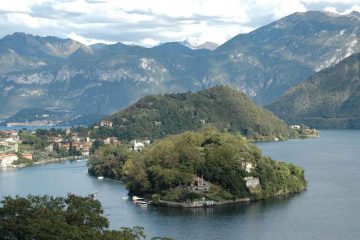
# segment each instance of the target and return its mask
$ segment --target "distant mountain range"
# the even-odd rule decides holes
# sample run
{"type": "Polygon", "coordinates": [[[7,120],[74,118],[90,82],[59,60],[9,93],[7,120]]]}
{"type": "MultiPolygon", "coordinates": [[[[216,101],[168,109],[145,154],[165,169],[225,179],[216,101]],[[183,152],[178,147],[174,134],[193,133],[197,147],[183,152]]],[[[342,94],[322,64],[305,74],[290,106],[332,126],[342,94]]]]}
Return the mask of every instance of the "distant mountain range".
{"type": "Polygon", "coordinates": [[[319,128],[360,128],[360,53],[345,59],[336,65],[327,69],[321,71],[309,79],[290,89],[276,102],[269,106],[270,109],[290,123],[304,123],[311,126],[319,128]]]}
{"type": "Polygon", "coordinates": [[[189,48],[195,50],[204,49],[211,50],[215,50],[218,46],[219,48],[219,45],[213,42],[209,42],[209,41],[203,43],[199,45],[195,45],[191,43],[187,40],[186,40],[179,42],[179,43],[189,48]]]}
{"type": "Polygon", "coordinates": [[[198,130],[207,124],[211,124],[221,130],[229,131],[235,133],[240,133],[250,138],[260,140],[286,139],[290,137],[290,130],[287,125],[272,113],[258,106],[248,98],[245,94],[227,87],[222,86],[218,86],[194,93],[189,92],[173,94],[158,95],[146,96],[127,108],[106,118],[114,123],[111,129],[105,127],[95,130],[98,136],[115,136],[121,139],[125,139],[129,140],[146,138],[153,139],[161,138],[169,134],[175,134],[193,130],[198,130]]]}
{"type": "Polygon", "coordinates": [[[1,122],[0,121],[0,126],[21,126],[25,127],[32,126],[62,126],[60,127],[69,126],[77,126],[82,125],[86,126],[91,125],[98,121],[105,116],[101,115],[93,114],[81,114],[69,111],[51,110],[47,110],[35,108],[26,108],[28,109],[23,109],[14,115],[1,122]]]}
{"type": "Polygon", "coordinates": [[[352,54],[360,52],[360,18],[357,12],[345,15],[341,15],[324,12],[307,12],[293,14],[247,34],[240,34],[212,51],[207,49],[191,49],[180,43],[167,43],[151,48],[124,45],[120,43],[111,45],[99,44],[87,46],[70,39],[61,39],[54,37],[42,37],[21,33],[9,35],[0,40],[0,115],[10,115],[24,108],[38,107],[38,108],[71,110],[83,113],[94,113],[107,114],[127,106],[145,95],[203,89],[217,85],[228,85],[235,89],[242,91],[259,103],[266,104],[273,102],[289,88],[308,78],[316,72],[333,65],[352,54]]]}

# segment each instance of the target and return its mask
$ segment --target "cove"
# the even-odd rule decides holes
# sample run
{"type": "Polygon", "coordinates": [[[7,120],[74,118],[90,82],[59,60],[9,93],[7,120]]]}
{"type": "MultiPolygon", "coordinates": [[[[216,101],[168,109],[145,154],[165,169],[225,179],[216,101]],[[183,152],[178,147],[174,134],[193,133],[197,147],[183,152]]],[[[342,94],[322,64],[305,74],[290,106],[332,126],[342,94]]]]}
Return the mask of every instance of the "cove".
{"type": "Polygon", "coordinates": [[[166,236],[178,239],[323,239],[360,239],[360,229],[357,225],[360,221],[360,154],[360,131],[354,130],[322,130],[320,138],[279,142],[256,143],[262,150],[264,155],[268,155],[275,159],[294,163],[304,168],[308,185],[307,191],[290,197],[202,209],[176,209],[156,207],[141,208],[124,199],[127,195],[127,191],[121,183],[105,179],[101,181],[87,174],[86,161],[70,161],[62,163],[49,164],[8,171],[0,172],[0,196],[9,195],[46,194],[62,196],[69,192],[84,195],[97,192],[97,197],[102,203],[106,216],[110,219],[112,228],[138,225],[143,226],[148,237],[159,236],[166,236]]]}

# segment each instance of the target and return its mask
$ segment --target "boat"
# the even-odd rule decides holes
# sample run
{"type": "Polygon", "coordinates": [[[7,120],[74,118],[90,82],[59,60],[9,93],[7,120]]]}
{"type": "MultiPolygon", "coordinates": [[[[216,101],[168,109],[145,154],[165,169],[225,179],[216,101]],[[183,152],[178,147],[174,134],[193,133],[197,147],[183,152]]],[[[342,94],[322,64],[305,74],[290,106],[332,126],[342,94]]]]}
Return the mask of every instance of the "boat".
{"type": "Polygon", "coordinates": [[[138,201],[137,205],[138,203],[140,206],[141,207],[147,207],[148,203],[149,202],[143,201],[138,201]]]}
{"type": "Polygon", "coordinates": [[[136,196],[133,196],[132,199],[135,204],[141,201],[146,201],[144,200],[146,199],[142,198],[136,196]]]}
{"type": "Polygon", "coordinates": [[[148,207],[146,206],[150,203],[144,200],[146,199],[140,197],[134,196],[132,198],[134,204],[136,204],[142,207],[148,207]]]}
{"type": "Polygon", "coordinates": [[[99,176],[97,177],[99,180],[103,180],[105,178],[103,176],[99,176]]]}
{"type": "Polygon", "coordinates": [[[91,198],[95,200],[98,192],[96,191],[94,192],[91,194],[90,193],[90,197],[93,197],[91,198]]]}

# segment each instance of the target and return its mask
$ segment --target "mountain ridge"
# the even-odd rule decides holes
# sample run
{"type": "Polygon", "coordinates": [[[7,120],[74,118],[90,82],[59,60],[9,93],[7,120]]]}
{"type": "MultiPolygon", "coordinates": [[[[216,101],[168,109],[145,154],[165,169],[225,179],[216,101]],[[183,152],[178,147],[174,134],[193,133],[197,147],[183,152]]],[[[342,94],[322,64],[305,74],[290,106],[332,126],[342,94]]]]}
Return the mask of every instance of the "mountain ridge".
{"type": "Polygon", "coordinates": [[[3,103],[0,107],[0,115],[10,115],[24,108],[34,107],[67,109],[81,112],[107,114],[125,107],[146,95],[179,92],[190,90],[196,91],[218,85],[227,85],[244,92],[258,103],[265,104],[271,103],[280,96],[289,88],[306,79],[318,71],[335,64],[349,55],[360,51],[360,18],[355,14],[339,15],[322,12],[307,12],[294,14],[267,25],[247,34],[238,35],[213,51],[203,49],[194,50],[172,43],[168,43],[151,48],[121,44],[86,46],[74,41],[60,40],[63,44],[57,43],[58,38],[44,37],[26,37],[35,40],[35,45],[41,42],[45,44],[38,55],[28,51],[32,44],[12,47],[0,39],[0,98],[3,103]],[[66,54],[58,54],[56,49],[65,49],[66,54]],[[22,47],[23,55],[16,51],[16,47],[22,47]]]}
{"type": "Polygon", "coordinates": [[[343,60],[335,66],[328,68],[317,73],[309,79],[290,89],[276,102],[267,107],[290,123],[301,122],[310,126],[320,128],[360,128],[360,116],[359,112],[360,106],[360,52],[343,60]]]}

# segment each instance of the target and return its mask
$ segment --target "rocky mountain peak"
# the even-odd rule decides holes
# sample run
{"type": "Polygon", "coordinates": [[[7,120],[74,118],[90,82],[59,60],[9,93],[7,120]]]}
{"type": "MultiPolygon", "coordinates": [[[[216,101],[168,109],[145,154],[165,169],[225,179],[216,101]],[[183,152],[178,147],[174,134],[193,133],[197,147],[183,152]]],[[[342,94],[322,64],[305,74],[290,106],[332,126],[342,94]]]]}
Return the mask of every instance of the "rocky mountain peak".
{"type": "Polygon", "coordinates": [[[247,94],[259,103],[266,104],[273,102],[289,88],[310,77],[316,72],[334,65],[352,54],[360,52],[360,21],[357,13],[344,15],[312,11],[314,12],[296,13],[262,27],[250,33],[238,35],[213,51],[191,49],[178,42],[167,43],[151,48],[132,46],[122,44],[87,46],[70,39],[61,39],[54,37],[40,37],[17,32],[0,40],[0,114],[18,111],[20,106],[59,107],[83,111],[108,113],[126,106],[144,95],[202,89],[218,85],[228,85],[247,94]]]}
{"type": "Polygon", "coordinates": [[[0,40],[0,47],[5,47],[14,51],[19,54],[30,55],[36,57],[42,55],[47,55],[51,57],[66,57],[70,55],[80,49],[87,52],[91,52],[91,48],[87,46],[69,38],[65,39],[60,38],[51,36],[43,37],[35,35],[23,33],[24,32],[17,32],[6,36],[0,40]]]}

